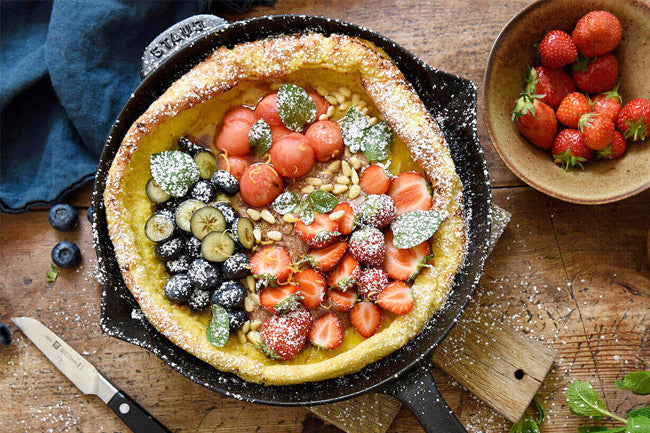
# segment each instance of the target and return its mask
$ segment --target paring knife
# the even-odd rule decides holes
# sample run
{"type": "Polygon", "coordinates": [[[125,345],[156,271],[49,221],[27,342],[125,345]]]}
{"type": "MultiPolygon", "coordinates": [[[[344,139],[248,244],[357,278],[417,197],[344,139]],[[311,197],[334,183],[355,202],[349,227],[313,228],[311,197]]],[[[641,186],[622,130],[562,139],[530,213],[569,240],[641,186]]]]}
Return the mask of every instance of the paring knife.
{"type": "Polygon", "coordinates": [[[117,415],[134,433],[155,433],[164,432],[169,433],[168,429],[161,424],[127,395],[113,386],[110,382],[99,373],[94,366],[67,344],[58,336],[37,320],[29,317],[20,317],[11,319],[16,325],[71,382],[85,394],[95,394],[110,407],[117,415]]]}

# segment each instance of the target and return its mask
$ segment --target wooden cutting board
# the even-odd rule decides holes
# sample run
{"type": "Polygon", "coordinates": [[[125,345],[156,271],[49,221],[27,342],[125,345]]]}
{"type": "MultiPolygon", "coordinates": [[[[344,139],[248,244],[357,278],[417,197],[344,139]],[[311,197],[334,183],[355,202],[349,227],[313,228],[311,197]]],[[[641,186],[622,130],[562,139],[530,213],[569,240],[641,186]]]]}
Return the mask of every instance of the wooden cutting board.
{"type": "MultiPolygon", "coordinates": [[[[519,420],[537,392],[543,380],[550,370],[556,355],[555,351],[501,324],[477,321],[470,317],[462,317],[434,353],[432,362],[451,376],[461,385],[513,423],[519,420]]],[[[333,404],[311,407],[310,410],[322,418],[349,433],[383,433],[387,431],[401,406],[400,402],[389,396],[381,394],[367,394],[360,397],[333,404]]],[[[490,253],[510,219],[510,215],[503,209],[494,206],[490,253]]]]}

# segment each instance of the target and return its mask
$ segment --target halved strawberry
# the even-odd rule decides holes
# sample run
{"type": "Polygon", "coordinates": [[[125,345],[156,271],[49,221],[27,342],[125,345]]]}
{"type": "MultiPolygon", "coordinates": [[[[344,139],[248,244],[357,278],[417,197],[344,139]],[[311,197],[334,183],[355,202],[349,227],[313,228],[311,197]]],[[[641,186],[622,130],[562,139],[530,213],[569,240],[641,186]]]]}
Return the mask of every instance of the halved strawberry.
{"type": "Polygon", "coordinates": [[[377,296],[376,303],[382,308],[395,314],[402,315],[410,312],[413,306],[413,299],[408,285],[401,281],[394,281],[387,285],[381,293],[377,296]]]}
{"type": "Polygon", "coordinates": [[[326,248],[320,249],[313,249],[308,252],[303,260],[315,269],[321,272],[328,272],[336,267],[346,253],[348,247],[348,243],[344,241],[340,241],[326,248]]]}
{"type": "Polygon", "coordinates": [[[327,288],[324,277],[318,272],[312,269],[305,269],[299,272],[298,272],[293,275],[293,280],[298,286],[298,290],[302,296],[301,303],[308,308],[315,308],[320,305],[323,300],[325,292],[327,288]]]}
{"type": "Polygon", "coordinates": [[[344,292],[339,290],[334,289],[327,291],[327,298],[329,306],[335,311],[344,312],[350,311],[358,300],[357,293],[353,290],[348,290],[344,292]]]}
{"type": "Polygon", "coordinates": [[[358,183],[366,194],[384,194],[389,190],[391,183],[391,179],[388,175],[383,167],[376,164],[374,164],[367,167],[363,172],[358,183]]]}
{"type": "Polygon", "coordinates": [[[308,335],[309,339],[316,347],[324,349],[334,349],[341,345],[343,341],[343,331],[338,317],[333,313],[327,313],[320,317],[314,322],[308,335]]]}
{"type": "Polygon", "coordinates": [[[249,263],[251,274],[265,285],[273,285],[279,282],[285,282],[291,273],[293,264],[290,256],[288,252],[284,247],[274,246],[266,246],[259,251],[250,259],[249,263]]]}
{"type": "MultiPolygon", "coordinates": [[[[262,326],[260,333],[261,339],[260,349],[268,356],[273,359],[277,359],[285,361],[293,358],[298,355],[305,345],[307,336],[309,331],[309,326],[305,326],[305,320],[293,311],[290,315],[273,315],[268,317],[262,326]]],[[[311,325],[311,317],[308,312],[309,317],[309,325],[311,325]]]]}
{"type": "Polygon", "coordinates": [[[353,228],[354,218],[354,211],[350,203],[346,202],[341,202],[332,210],[331,214],[338,213],[336,212],[342,211],[344,212],[342,217],[336,220],[339,226],[338,230],[342,235],[346,235],[351,233],[353,228]]]}
{"type": "Polygon", "coordinates": [[[327,282],[330,288],[345,291],[351,288],[359,282],[361,275],[361,267],[357,261],[350,255],[347,255],[341,262],[329,275],[327,279],[327,282]]]}
{"type": "Polygon", "coordinates": [[[333,243],[340,235],[338,222],[330,219],[328,214],[316,213],[313,221],[309,226],[300,220],[295,223],[295,231],[299,238],[313,248],[323,248],[333,243]]]}
{"type": "Polygon", "coordinates": [[[390,277],[397,280],[406,281],[414,279],[430,257],[430,248],[427,241],[408,249],[399,249],[393,245],[393,234],[390,229],[385,233],[386,251],[384,266],[385,270],[390,277]]]}
{"type": "Polygon", "coordinates": [[[418,210],[429,210],[432,206],[432,199],[428,189],[426,180],[424,176],[415,172],[402,172],[392,182],[388,194],[393,199],[397,212],[397,216],[409,211],[418,210]]]}
{"type": "Polygon", "coordinates": [[[300,303],[301,293],[298,292],[298,286],[291,283],[275,287],[268,287],[261,290],[259,294],[261,305],[267,310],[272,313],[285,313],[296,309],[300,303]]]}
{"type": "Polygon", "coordinates": [[[356,304],[352,309],[350,313],[350,320],[352,325],[360,334],[366,338],[368,338],[375,334],[379,327],[381,322],[381,311],[379,307],[370,301],[364,301],[356,304]]]}

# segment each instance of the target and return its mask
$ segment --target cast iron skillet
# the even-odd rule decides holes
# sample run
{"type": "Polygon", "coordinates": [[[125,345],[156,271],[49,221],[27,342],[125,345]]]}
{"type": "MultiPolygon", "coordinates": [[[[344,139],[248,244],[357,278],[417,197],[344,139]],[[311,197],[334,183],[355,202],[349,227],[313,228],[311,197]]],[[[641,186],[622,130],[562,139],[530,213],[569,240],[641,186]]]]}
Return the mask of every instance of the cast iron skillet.
{"type": "Polygon", "coordinates": [[[186,19],[167,30],[148,46],[142,61],[142,82],[127,101],[113,127],[100,159],[93,192],[93,234],[100,267],[104,278],[101,325],[105,333],[151,350],[173,368],[194,381],[227,396],[255,403],[284,406],[309,406],[340,401],[371,391],[392,394],[409,406],[425,429],[430,432],[465,432],[442,399],[431,376],[430,363],[432,350],[441,342],[462,312],[480,277],[487,252],[490,231],[491,199],[487,168],[476,132],[476,88],[470,81],[431,68],[402,47],[370,30],[344,22],[323,17],[288,15],[256,18],[229,24],[215,16],[201,15],[186,19]],[[219,46],[228,46],[272,36],[311,31],[346,34],[372,41],[389,55],[412,84],[427,107],[439,123],[447,141],[464,187],[468,227],[468,252],[466,262],[456,277],[453,288],[442,310],[436,314],[422,332],[401,349],[356,373],[336,379],[288,386],[266,386],[249,383],[232,374],[221,372],[177,347],[158,332],[143,317],[136,302],[123,282],[108,233],[103,198],[107,173],[122,140],[130,126],[165,89],[219,46]]]}

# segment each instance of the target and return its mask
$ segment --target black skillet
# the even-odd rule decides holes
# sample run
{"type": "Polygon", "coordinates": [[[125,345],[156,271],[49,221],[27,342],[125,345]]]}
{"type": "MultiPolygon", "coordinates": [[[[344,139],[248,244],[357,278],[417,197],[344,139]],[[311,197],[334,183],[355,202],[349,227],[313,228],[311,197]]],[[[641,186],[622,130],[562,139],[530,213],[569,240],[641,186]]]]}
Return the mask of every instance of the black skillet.
{"type": "Polygon", "coordinates": [[[365,28],[329,18],[291,15],[261,17],[229,24],[215,16],[201,15],[186,19],[164,32],[147,47],[142,62],[142,81],[125,105],[114,125],[103,151],[95,181],[92,203],[94,212],[93,234],[101,271],[104,277],[101,322],[102,329],[108,334],[150,350],[177,371],[194,381],[224,395],[255,403],[283,406],[310,406],[340,401],[371,391],[393,395],[409,407],[425,429],[430,432],[465,432],[440,395],[431,375],[431,353],[446,335],[462,312],[480,277],[487,252],[491,215],[491,197],[486,163],[476,134],[476,88],[471,81],[433,69],[397,44],[365,28]],[[171,343],[143,318],[136,302],[123,282],[108,233],[105,212],[102,199],[108,170],[122,140],[129,127],[165,89],[219,46],[229,46],[266,37],[311,31],[346,34],[372,41],[389,55],[413,86],[424,103],[439,123],[447,141],[463,184],[468,226],[468,255],[462,270],[457,274],[453,288],[442,310],[435,315],[423,330],[403,348],[358,372],[337,379],[286,386],[266,386],[249,383],[232,374],[219,371],[171,343]]]}

